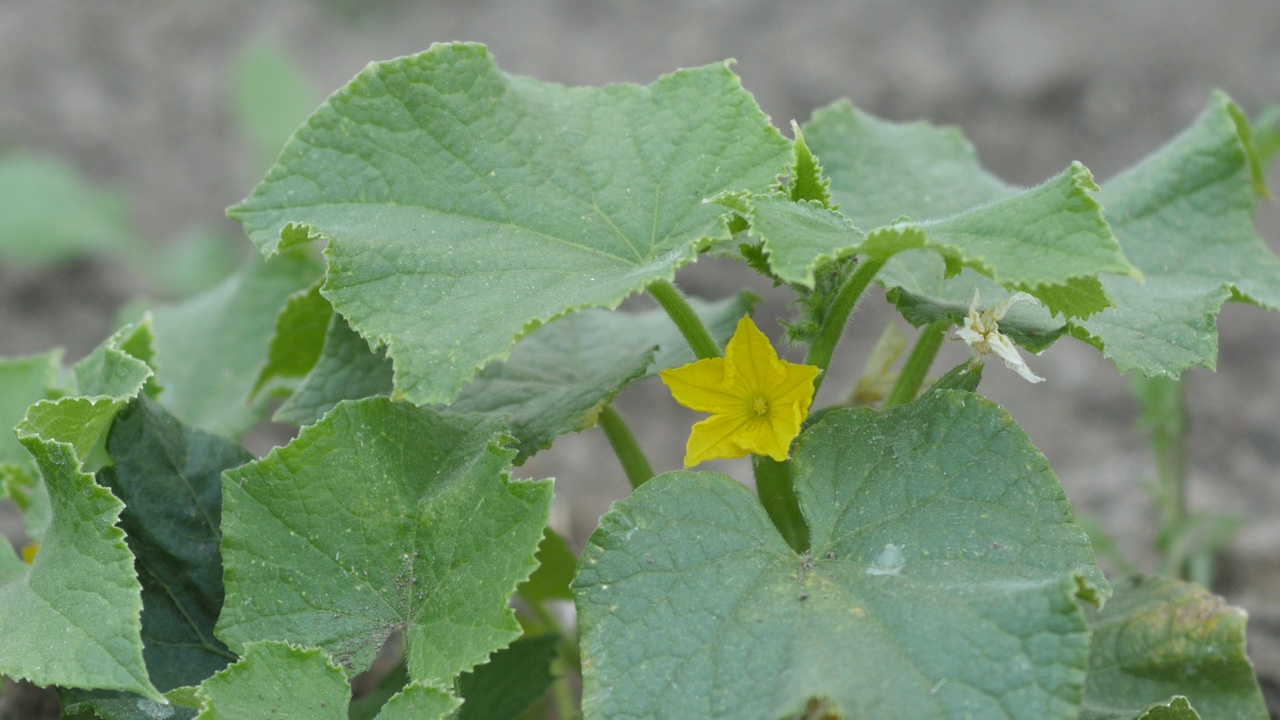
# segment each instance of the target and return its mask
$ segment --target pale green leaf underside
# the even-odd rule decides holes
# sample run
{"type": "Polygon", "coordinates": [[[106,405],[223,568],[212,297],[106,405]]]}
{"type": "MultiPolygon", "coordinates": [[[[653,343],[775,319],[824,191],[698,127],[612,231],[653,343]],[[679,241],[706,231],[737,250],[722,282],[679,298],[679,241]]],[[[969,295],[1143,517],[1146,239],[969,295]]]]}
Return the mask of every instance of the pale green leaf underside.
{"type": "Polygon", "coordinates": [[[726,189],[763,190],[785,163],[789,147],[725,64],[675,72],[646,87],[571,88],[501,73],[481,45],[436,45],[422,54],[370,66],[331,98],[300,128],[255,193],[230,211],[265,253],[315,237],[326,238],[329,270],[323,293],[354,328],[374,345],[386,345],[395,365],[396,394],[418,404],[450,401],[481,365],[506,355],[515,339],[542,323],[580,307],[616,307],[621,300],[693,260],[702,240],[727,236],[720,209],[701,201],[726,189]]]}
{"type": "Polygon", "coordinates": [[[1249,128],[1239,109],[1224,94],[1216,93],[1205,111],[1190,128],[1140,164],[1105,184],[1099,198],[1107,210],[1107,217],[1131,260],[1143,271],[1147,282],[1141,285],[1124,279],[1103,278],[1105,289],[1118,306],[1080,323],[1071,332],[1097,345],[1122,373],[1135,369],[1149,376],[1178,376],[1182,370],[1197,365],[1215,367],[1217,352],[1216,314],[1224,301],[1237,298],[1270,309],[1280,309],[1280,261],[1258,237],[1252,223],[1260,178],[1256,157],[1247,141],[1249,128]]]}
{"type": "MultiPolygon", "coordinates": [[[[1217,351],[1216,314],[1224,300],[1241,299],[1270,308],[1280,307],[1280,262],[1257,237],[1251,223],[1256,195],[1261,186],[1261,170],[1248,142],[1248,127],[1238,109],[1220,92],[1194,126],[1134,168],[1106,183],[1096,197],[1126,257],[1143,274],[1144,283],[1119,275],[1100,275],[1103,292],[1116,306],[1065,324],[1042,310],[1028,315],[1021,328],[1006,328],[1019,340],[1038,337],[1031,349],[1042,349],[1065,330],[1096,345],[1121,371],[1138,370],[1145,374],[1173,376],[1194,365],[1214,366],[1217,351]]],[[[817,112],[804,133],[832,180],[832,192],[846,218],[865,228],[901,217],[930,218],[963,211],[970,206],[1007,199],[1015,191],[981,169],[971,148],[954,129],[941,129],[918,123],[897,124],[873,118],[843,103],[817,112]]],[[[913,323],[957,316],[958,305],[970,298],[976,282],[983,290],[984,306],[994,305],[1004,298],[1004,291],[990,291],[973,272],[944,280],[944,264],[918,251],[896,257],[878,278],[913,323]]],[[[1059,302],[1072,303],[1097,292],[1093,287],[1068,287],[1059,302]]]]}
{"type": "Polygon", "coordinates": [[[1254,673],[1245,651],[1245,613],[1195,585],[1165,578],[1150,577],[1128,581],[1116,587],[1114,597],[1102,611],[1086,613],[1095,632],[1081,718],[1099,720],[1140,718],[1235,718],[1264,720],[1269,716],[1254,673]],[[1174,696],[1184,696],[1195,712],[1147,706],[1168,704],[1174,696]]]}
{"type": "Polygon", "coordinates": [[[750,490],[720,474],[683,472],[657,477],[609,510],[584,553],[575,582],[586,670],[584,710],[588,716],[773,718],[800,711],[811,698],[820,697],[845,718],[996,717],[1073,718],[1081,698],[1090,636],[1076,600],[1077,581],[1106,589],[1085,535],[1071,518],[1068,504],[1045,460],[1003,410],[973,394],[943,390],[929,399],[886,412],[835,410],[798,439],[794,463],[798,496],[811,530],[813,552],[799,557],[784,543],[750,490]]]}
{"type": "Polygon", "coordinates": [[[905,250],[930,249],[957,265],[974,268],[1006,288],[1023,290],[1039,297],[1052,312],[1070,317],[1087,316],[1109,305],[1096,278],[1099,273],[1137,273],[1126,261],[1090,193],[1097,189],[1087,169],[1077,163],[1043,185],[941,218],[897,223],[863,231],[839,213],[811,203],[796,203],[779,194],[755,196],[747,215],[753,234],[761,237],[773,272],[785,281],[813,287],[815,268],[821,263],[854,254],[883,261],[905,250]]]}
{"type": "Polygon", "coordinates": [[[259,421],[264,411],[265,398],[249,403],[257,377],[266,360],[275,320],[290,295],[311,285],[322,271],[317,262],[302,252],[289,252],[265,262],[253,257],[238,271],[208,292],[175,304],[154,308],[156,378],[165,391],[159,398],[164,406],[184,423],[222,436],[237,437],[259,421]]]}
{"type": "Polygon", "coordinates": [[[202,701],[197,720],[243,720],[247,718],[278,720],[346,720],[350,689],[345,675],[321,649],[296,647],[284,642],[255,642],[247,645],[242,659],[202,683],[196,693],[202,701]]]}
{"type": "MultiPolygon", "coordinates": [[[[482,413],[502,417],[518,448],[517,465],[547,446],[559,435],[594,426],[599,410],[629,382],[695,360],[687,343],[664,312],[657,310],[635,313],[589,309],[555,320],[520,339],[507,360],[494,362],[482,370],[449,407],[449,412],[482,413]]],[[[293,396],[278,411],[275,419],[302,425],[313,423],[341,400],[392,393],[391,363],[375,352],[337,316],[332,317],[320,359],[293,396]]],[[[716,302],[690,301],[718,343],[727,342],[742,315],[749,313],[755,298],[747,292],[716,302]]]]}
{"type": "Polygon", "coordinates": [[[22,420],[30,404],[57,395],[50,390],[60,369],[61,351],[56,350],[28,357],[0,359],[0,499],[11,493],[19,495],[18,501],[25,504],[25,494],[34,483],[37,471],[32,457],[21,444],[12,430],[22,420]]]}
{"type": "Polygon", "coordinates": [[[390,632],[403,630],[411,677],[446,682],[520,635],[507,601],[534,567],[534,554],[547,519],[551,496],[550,482],[510,482],[506,472],[512,451],[499,448],[495,420],[481,416],[448,416],[378,397],[340,404],[318,424],[304,428],[295,440],[261,461],[224,473],[223,543],[226,601],[216,634],[234,650],[257,639],[278,639],[324,648],[352,675],[367,669],[390,632]]]}

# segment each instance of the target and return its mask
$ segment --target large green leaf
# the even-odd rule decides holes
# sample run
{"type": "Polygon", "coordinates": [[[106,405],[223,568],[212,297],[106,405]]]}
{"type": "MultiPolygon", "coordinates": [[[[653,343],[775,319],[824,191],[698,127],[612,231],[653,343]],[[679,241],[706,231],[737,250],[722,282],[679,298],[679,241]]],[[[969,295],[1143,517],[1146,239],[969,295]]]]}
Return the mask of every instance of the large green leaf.
{"type": "Polygon", "coordinates": [[[1082,696],[1090,633],[1077,601],[1107,592],[1088,543],[1046,461],[1004,411],[981,397],[960,391],[939,391],[911,404],[879,414],[868,410],[835,410],[798,438],[794,462],[796,490],[811,532],[812,550],[800,555],[787,546],[750,490],[717,473],[678,472],[655,478],[608,511],[583,554],[575,583],[583,641],[584,710],[588,716],[773,718],[802,711],[812,701],[845,718],[1000,717],[1074,718],[1082,696]]]}
{"type": "Polygon", "coordinates": [[[1072,317],[1090,315],[1109,305],[1096,278],[1099,273],[1136,273],[1122,255],[1091,192],[1097,189],[1088,170],[1077,163],[1056,177],[1035,188],[941,218],[860,229],[842,215],[812,202],[793,202],[783,194],[725,198],[727,204],[741,206],[753,234],[760,237],[774,274],[783,280],[813,288],[815,268],[821,263],[854,254],[883,261],[903,251],[925,248],[938,253],[953,265],[974,268],[1007,288],[1027,291],[1041,298],[1050,311],[1072,317]]]}
{"type": "Polygon", "coordinates": [[[1180,136],[1130,170],[1106,183],[1100,196],[1110,222],[1127,254],[1146,276],[1145,284],[1108,277],[1103,284],[1117,306],[1077,324],[1071,331],[1099,347],[1121,372],[1137,370],[1148,376],[1178,377],[1184,369],[1197,365],[1215,367],[1217,352],[1216,314],[1227,299],[1243,300],[1270,309],[1280,309],[1280,261],[1258,237],[1253,225],[1254,206],[1261,186],[1261,170],[1249,140],[1249,127],[1240,110],[1223,93],[1216,93],[1198,120],[1180,136]]]}
{"type": "Polygon", "coordinates": [[[160,402],[186,424],[229,437],[236,437],[257,423],[264,411],[265,397],[251,404],[249,399],[262,366],[266,361],[276,318],[290,295],[311,285],[320,273],[318,262],[302,252],[289,252],[264,263],[260,258],[252,258],[236,273],[211,290],[181,303],[154,308],[156,378],[164,389],[160,402]]]}
{"type": "Polygon", "coordinates": [[[1198,586],[1167,578],[1134,578],[1116,587],[1116,594],[1102,611],[1086,613],[1094,632],[1082,717],[1088,720],[1129,720],[1140,717],[1180,717],[1169,710],[1163,716],[1152,709],[1161,705],[1171,705],[1178,695],[1196,712],[1186,711],[1183,717],[1267,719],[1268,713],[1252,667],[1245,653],[1245,613],[1198,586]]]}
{"type": "Polygon", "coordinates": [[[342,403],[317,424],[303,429],[295,440],[262,460],[224,474],[223,542],[226,600],[217,635],[235,650],[259,639],[278,639],[326,648],[350,675],[365,670],[390,632],[403,630],[412,678],[447,682],[520,635],[507,601],[534,567],[534,554],[547,519],[551,496],[550,482],[510,482],[506,471],[513,452],[500,447],[500,425],[491,418],[442,414],[381,398],[342,403]]]}
{"type": "Polygon", "coordinates": [[[254,395],[273,382],[288,387],[297,384],[312,371],[322,354],[326,336],[333,317],[332,307],[320,293],[320,286],[318,282],[309,288],[296,292],[289,297],[276,320],[274,333],[269,344],[266,363],[260,371],[253,389],[254,395]]]}
{"type": "Polygon", "coordinates": [[[448,402],[489,360],[505,357],[517,337],[571,310],[593,306],[610,308],[655,281],[669,279],[709,240],[729,236],[720,209],[701,200],[728,189],[764,190],[786,161],[788,145],[725,64],[675,72],[646,87],[628,85],[575,89],[502,73],[481,45],[437,45],[419,55],[372,65],[326,102],[297,132],[255,193],[230,211],[266,255],[318,236],[328,241],[329,272],[322,292],[353,327],[394,360],[396,395],[418,404],[448,402]]]}
{"type": "MultiPolygon", "coordinates": [[[[561,435],[594,426],[600,409],[629,382],[695,360],[688,344],[663,310],[634,313],[589,309],[555,320],[520,339],[508,359],[490,364],[463,388],[449,408],[450,412],[481,413],[502,417],[516,443],[518,465],[561,435]]],[[[332,317],[324,347],[310,375],[276,414],[276,419],[302,425],[314,422],[341,400],[392,393],[390,363],[350,329],[340,317],[332,317]]],[[[742,315],[748,314],[756,298],[747,292],[716,302],[691,302],[714,337],[722,343],[728,340],[742,315]]],[[[294,328],[305,323],[300,312],[294,328]]]]}

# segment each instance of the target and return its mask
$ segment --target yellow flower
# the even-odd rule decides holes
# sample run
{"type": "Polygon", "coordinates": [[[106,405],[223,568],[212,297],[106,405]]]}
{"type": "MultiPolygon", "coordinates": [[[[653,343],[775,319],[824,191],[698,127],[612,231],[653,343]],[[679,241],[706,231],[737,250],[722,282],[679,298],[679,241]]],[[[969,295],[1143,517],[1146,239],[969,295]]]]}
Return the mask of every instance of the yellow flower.
{"type": "Polygon", "coordinates": [[[957,336],[968,344],[973,362],[982,364],[987,354],[993,353],[1000,357],[1008,367],[1016,372],[1024,379],[1032,383],[1043,382],[1044,378],[1035,375],[1025,363],[1012,341],[999,331],[998,322],[1002,320],[1012,305],[1022,302],[1038,305],[1040,301],[1025,292],[1016,292],[995,308],[979,313],[980,303],[978,291],[976,287],[964,326],[956,330],[957,336]]]}
{"type": "Polygon", "coordinates": [[[687,446],[684,465],[690,467],[709,459],[742,457],[750,453],[766,455],[778,461],[786,460],[791,443],[798,434],[809,409],[819,368],[780,360],[768,339],[749,318],[743,316],[725,349],[725,357],[705,359],[675,369],[663,371],[659,374],[678,403],[695,411],[710,413],[710,417],[694,425],[687,446]]]}

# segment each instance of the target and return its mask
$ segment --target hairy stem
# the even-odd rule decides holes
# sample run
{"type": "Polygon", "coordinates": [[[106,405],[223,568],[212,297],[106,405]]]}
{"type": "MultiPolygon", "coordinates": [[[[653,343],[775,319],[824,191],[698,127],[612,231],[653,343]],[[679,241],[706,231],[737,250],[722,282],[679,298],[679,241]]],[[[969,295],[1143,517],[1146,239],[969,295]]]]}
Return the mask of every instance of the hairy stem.
{"type": "Polygon", "coordinates": [[[839,291],[827,313],[825,322],[811,345],[805,363],[816,366],[824,371],[815,381],[815,393],[820,386],[835,349],[841,338],[850,315],[865,290],[886,261],[859,258],[856,268],[839,291]]]}
{"type": "Polygon", "coordinates": [[[676,286],[668,281],[660,280],[648,285],[648,291],[671,318],[699,359],[722,357],[720,348],[703,323],[676,286]]]}
{"type": "Polygon", "coordinates": [[[610,404],[601,409],[598,420],[601,428],[619,460],[633,490],[654,476],[652,467],[623,418],[610,404]]]}
{"type": "Polygon", "coordinates": [[[883,406],[887,408],[908,403],[917,397],[921,388],[945,337],[945,333],[951,324],[949,320],[941,320],[923,327],[918,338],[883,406]]]}

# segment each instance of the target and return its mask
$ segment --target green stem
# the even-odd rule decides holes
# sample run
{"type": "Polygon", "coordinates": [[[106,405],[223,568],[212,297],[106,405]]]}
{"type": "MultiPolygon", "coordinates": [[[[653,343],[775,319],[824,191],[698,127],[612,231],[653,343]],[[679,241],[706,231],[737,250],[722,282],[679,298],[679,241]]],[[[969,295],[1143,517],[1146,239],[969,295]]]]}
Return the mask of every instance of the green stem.
{"type": "Polygon", "coordinates": [[[1178,576],[1186,580],[1195,559],[1188,556],[1195,552],[1183,547],[1182,536],[1190,532],[1188,520],[1186,451],[1187,435],[1185,390],[1182,379],[1146,378],[1139,376],[1133,380],[1133,388],[1141,406],[1139,424],[1148,431],[1150,447],[1156,464],[1157,483],[1156,498],[1160,514],[1158,536],[1167,564],[1171,559],[1178,576]]]}
{"type": "Polygon", "coordinates": [[[775,526],[790,546],[800,554],[810,548],[809,530],[800,509],[794,487],[791,465],[790,461],[778,462],[766,456],[754,455],[752,459],[758,497],[775,526]]]}
{"type": "Polygon", "coordinates": [[[654,473],[650,464],[628,426],[621,416],[610,404],[601,409],[598,419],[601,428],[619,460],[633,490],[653,477],[654,473]]]}
{"type": "Polygon", "coordinates": [[[648,285],[648,291],[671,318],[699,359],[722,357],[720,348],[703,323],[676,286],[668,281],[660,280],[648,285]]]}
{"type": "Polygon", "coordinates": [[[921,331],[916,343],[904,364],[896,382],[883,404],[884,409],[911,402],[917,397],[921,388],[945,337],[946,332],[951,324],[949,320],[941,320],[925,326],[921,331]]]}
{"type": "Polygon", "coordinates": [[[835,349],[843,334],[845,326],[858,300],[886,261],[860,258],[855,269],[838,293],[829,309],[824,323],[809,349],[806,364],[816,366],[824,371],[815,381],[815,393],[820,386],[835,349]]]}

